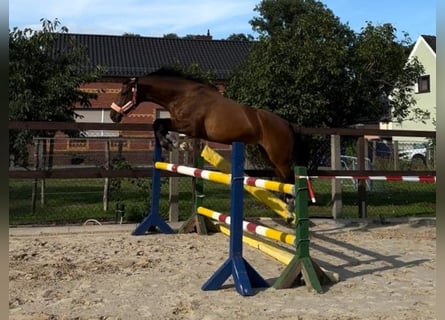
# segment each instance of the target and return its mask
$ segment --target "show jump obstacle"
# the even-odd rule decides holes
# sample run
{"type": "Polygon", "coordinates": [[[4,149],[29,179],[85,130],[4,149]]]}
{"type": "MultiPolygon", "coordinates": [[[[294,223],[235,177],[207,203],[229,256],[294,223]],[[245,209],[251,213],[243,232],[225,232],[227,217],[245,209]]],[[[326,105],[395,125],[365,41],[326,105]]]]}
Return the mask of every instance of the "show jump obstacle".
{"type": "MultiPolygon", "coordinates": [[[[293,213],[288,211],[287,204],[283,201],[277,197],[271,192],[265,189],[253,186],[244,185],[244,189],[248,192],[254,197],[258,200],[266,205],[278,215],[288,222],[294,218],[293,213]]],[[[229,174],[231,171],[231,163],[225,159],[219,154],[214,150],[209,147],[210,146],[205,145],[201,153],[201,157],[206,161],[221,172],[229,174]]]]}
{"type": "MultiPolygon", "coordinates": [[[[243,227],[252,230],[253,226],[243,222],[243,201],[244,185],[256,186],[273,191],[285,192],[295,196],[296,208],[298,215],[296,226],[296,234],[293,239],[291,235],[258,228],[257,234],[265,234],[284,239],[286,243],[291,242],[296,246],[296,253],[280,276],[273,285],[276,289],[287,288],[291,287],[297,279],[303,278],[306,285],[318,292],[322,293],[321,282],[330,282],[329,278],[324,272],[311,258],[309,254],[309,223],[307,203],[309,198],[306,178],[297,178],[295,186],[293,185],[259,179],[244,177],[244,145],[239,142],[232,143],[232,165],[230,174],[161,162],[161,148],[157,140],[155,145],[152,190],[152,200],[150,214],[133,230],[133,235],[141,235],[153,230],[157,227],[162,233],[175,233],[159,215],[160,181],[160,170],[165,170],[220,183],[231,185],[230,226],[229,257],[202,286],[203,290],[218,290],[228,278],[232,275],[236,289],[240,295],[249,296],[254,294],[253,288],[269,287],[269,285],[242,255],[243,243],[243,227]]],[[[305,167],[295,167],[295,176],[306,177],[307,172],[305,167]]],[[[204,207],[199,207],[198,211],[202,214],[206,211],[204,207]]],[[[206,215],[211,215],[208,210],[206,215]]]]}

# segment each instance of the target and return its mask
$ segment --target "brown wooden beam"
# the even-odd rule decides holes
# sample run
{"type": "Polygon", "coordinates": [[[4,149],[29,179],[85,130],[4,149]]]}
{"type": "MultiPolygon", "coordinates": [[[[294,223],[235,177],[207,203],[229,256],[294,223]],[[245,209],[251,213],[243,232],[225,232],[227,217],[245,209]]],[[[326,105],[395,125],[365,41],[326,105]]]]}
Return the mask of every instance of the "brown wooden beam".
{"type": "MultiPolygon", "coordinates": [[[[75,168],[66,168],[47,170],[9,170],[9,179],[46,179],[50,178],[65,179],[88,178],[119,178],[123,177],[134,178],[143,178],[152,176],[152,168],[148,167],[144,168],[120,169],[116,170],[107,170],[103,168],[86,168],[79,167],[75,168]]],[[[352,171],[338,170],[315,170],[307,173],[311,176],[371,176],[435,176],[437,171],[398,171],[368,170],[356,170],[352,171]]],[[[258,170],[255,172],[249,172],[251,177],[271,177],[271,171],[265,170],[258,170]],[[256,173],[259,175],[251,174],[256,173]]],[[[162,171],[161,175],[164,177],[183,177],[183,175],[177,173],[162,171]]]]}
{"type": "Polygon", "coordinates": [[[64,131],[71,130],[75,131],[80,130],[82,131],[87,130],[105,130],[128,131],[153,131],[153,127],[152,124],[128,123],[101,123],[63,122],[41,121],[9,121],[8,125],[9,129],[24,130],[62,130],[64,131]]]}
{"type": "MultiPolygon", "coordinates": [[[[67,179],[100,178],[141,178],[152,177],[152,168],[135,168],[129,169],[107,170],[103,168],[62,168],[64,169],[40,170],[13,170],[9,171],[9,179],[67,179]]],[[[164,177],[179,177],[183,175],[177,173],[163,172],[160,174],[164,177]]]]}
{"type": "Polygon", "coordinates": [[[388,130],[376,129],[354,128],[311,128],[303,127],[299,129],[300,133],[308,135],[329,135],[356,136],[360,136],[375,135],[383,137],[402,136],[415,137],[419,137],[436,138],[436,131],[426,131],[404,130],[388,130]]]}
{"type": "Polygon", "coordinates": [[[373,177],[371,176],[436,176],[436,171],[429,170],[415,171],[388,170],[329,170],[316,170],[309,172],[310,176],[367,176],[373,177]]]}
{"type": "MultiPolygon", "coordinates": [[[[147,131],[152,131],[153,129],[152,124],[120,123],[93,123],[71,122],[34,121],[9,121],[8,129],[53,130],[96,130],[147,131]]],[[[368,129],[360,128],[311,128],[301,127],[299,130],[300,133],[310,135],[331,135],[333,134],[347,136],[358,136],[375,135],[384,137],[399,136],[417,137],[436,138],[436,131],[395,130],[368,129]]]]}

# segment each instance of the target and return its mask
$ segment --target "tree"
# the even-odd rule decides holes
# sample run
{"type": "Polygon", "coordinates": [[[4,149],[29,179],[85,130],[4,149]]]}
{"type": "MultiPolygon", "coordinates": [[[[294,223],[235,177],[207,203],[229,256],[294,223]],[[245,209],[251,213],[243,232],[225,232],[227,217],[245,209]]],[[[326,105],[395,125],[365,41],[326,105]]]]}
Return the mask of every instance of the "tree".
{"type": "MultiPolygon", "coordinates": [[[[90,99],[95,98],[95,94],[80,91],[80,85],[97,80],[100,76],[101,68],[89,73],[82,68],[88,63],[85,49],[73,43],[69,47],[57,48],[57,34],[69,32],[66,27],[60,27],[60,23],[57,19],[52,22],[41,18],[42,30],[36,31],[29,28],[22,30],[15,28],[9,31],[9,120],[36,121],[74,121],[78,117],[74,108],[76,104],[85,107],[90,106],[90,99]]],[[[27,165],[27,145],[31,142],[32,136],[28,130],[18,132],[10,132],[9,148],[10,154],[14,155],[16,164],[27,165]]],[[[55,132],[33,132],[33,136],[40,136],[51,137],[55,132]]]]}
{"type": "MultiPolygon", "coordinates": [[[[301,126],[314,127],[344,127],[361,122],[378,121],[388,108],[393,108],[394,115],[405,116],[404,111],[414,104],[409,86],[415,83],[422,69],[416,60],[407,63],[409,38],[397,41],[394,28],[389,24],[374,27],[370,22],[356,35],[347,24],[343,24],[323,3],[315,0],[264,0],[255,9],[260,15],[249,21],[260,38],[253,47],[244,65],[237,70],[228,84],[227,93],[231,98],[253,106],[260,106],[276,113],[284,118],[301,126]],[[387,98],[391,94],[391,101],[387,98]]],[[[317,157],[315,151],[324,152],[319,146],[311,140],[313,157],[317,157]]]]}
{"type": "Polygon", "coordinates": [[[165,34],[164,33],[163,38],[172,39],[179,39],[179,36],[175,33],[167,33],[169,34],[165,34]]]}
{"type": "Polygon", "coordinates": [[[141,37],[141,35],[139,34],[132,33],[126,32],[122,34],[122,36],[127,37],[141,37]]]}
{"type": "MultiPolygon", "coordinates": [[[[390,23],[374,26],[371,22],[367,22],[366,26],[356,35],[353,47],[351,49],[351,87],[355,90],[351,96],[354,104],[367,112],[367,119],[376,120],[389,120],[393,118],[399,121],[405,119],[409,114],[409,110],[415,107],[414,91],[413,86],[423,72],[423,67],[417,59],[408,60],[412,42],[408,34],[404,33],[404,38],[399,41],[396,36],[396,30],[390,23]]],[[[425,112],[416,108],[415,112],[420,119],[425,112]]],[[[362,113],[362,118],[366,115],[362,113]]]]}
{"type": "Polygon", "coordinates": [[[254,39],[254,37],[253,36],[249,34],[247,35],[243,33],[234,33],[230,35],[229,35],[226,40],[237,41],[253,41],[254,39]]]}
{"type": "Polygon", "coordinates": [[[255,9],[261,15],[251,20],[252,27],[259,35],[259,41],[254,45],[245,65],[232,77],[228,87],[228,94],[243,102],[264,107],[297,124],[308,126],[327,126],[344,106],[342,99],[344,94],[338,95],[338,92],[347,90],[343,86],[348,77],[348,63],[349,55],[348,48],[352,45],[353,32],[320,3],[316,1],[286,0],[264,0],[255,9]],[[337,110],[332,110],[334,104],[337,110]]]}

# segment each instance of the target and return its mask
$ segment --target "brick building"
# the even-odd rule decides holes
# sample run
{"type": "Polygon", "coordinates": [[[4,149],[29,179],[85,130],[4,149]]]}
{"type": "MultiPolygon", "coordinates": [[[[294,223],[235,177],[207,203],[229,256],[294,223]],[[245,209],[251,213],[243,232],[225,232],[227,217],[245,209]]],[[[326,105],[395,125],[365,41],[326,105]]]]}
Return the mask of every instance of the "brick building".
{"type": "MultiPolygon", "coordinates": [[[[109,115],[111,103],[121,87],[123,80],[132,77],[139,77],[171,64],[179,64],[185,67],[195,63],[205,71],[212,71],[216,76],[216,85],[223,91],[226,82],[236,67],[242,64],[249,52],[252,42],[244,41],[213,40],[210,35],[197,36],[193,39],[144,37],[138,36],[126,36],[79,34],[66,33],[57,36],[56,50],[61,53],[76,44],[86,48],[89,63],[84,66],[85,71],[93,70],[98,66],[103,67],[105,71],[100,81],[84,85],[81,90],[97,93],[97,99],[91,100],[91,108],[77,108],[76,113],[83,117],[75,121],[87,122],[112,123],[109,115]]],[[[68,163],[79,154],[89,153],[92,160],[103,154],[103,143],[94,138],[117,137],[109,143],[112,151],[121,148],[125,151],[145,151],[153,148],[153,139],[146,139],[154,136],[152,132],[87,131],[85,139],[68,139],[63,135],[57,135],[54,144],[54,151],[67,154],[68,163]]],[[[124,119],[122,123],[152,123],[156,117],[165,117],[169,114],[156,104],[143,102],[124,119]]],[[[211,144],[220,149],[224,149],[229,146],[211,144]]]]}
{"type": "MultiPolygon", "coordinates": [[[[105,67],[105,73],[101,81],[85,85],[82,90],[98,93],[98,100],[92,100],[92,108],[84,109],[80,108],[76,111],[84,117],[78,121],[91,122],[112,122],[109,118],[109,108],[115,94],[119,91],[122,82],[125,78],[142,76],[164,66],[178,63],[185,67],[192,64],[197,64],[205,71],[215,72],[217,85],[221,86],[221,90],[235,68],[242,64],[248,54],[252,42],[242,41],[212,40],[211,35],[198,36],[194,39],[162,38],[131,36],[92,35],[88,34],[59,34],[56,49],[61,50],[70,46],[73,42],[86,48],[89,59],[89,64],[85,66],[85,70],[91,70],[98,66],[105,67]]],[[[156,116],[163,115],[161,107],[151,103],[143,103],[123,121],[134,123],[152,123],[156,116]]]]}

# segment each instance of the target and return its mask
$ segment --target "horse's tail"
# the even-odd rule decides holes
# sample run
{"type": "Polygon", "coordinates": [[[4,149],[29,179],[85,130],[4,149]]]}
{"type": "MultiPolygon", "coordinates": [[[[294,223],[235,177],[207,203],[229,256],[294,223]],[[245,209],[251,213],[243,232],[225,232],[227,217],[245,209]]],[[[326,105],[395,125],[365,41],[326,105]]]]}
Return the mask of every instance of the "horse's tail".
{"type": "Polygon", "coordinates": [[[310,150],[309,137],[302,134],[300,127],[293,123],[288,122],[293,134],[293,146],[292,155],[293,165],[303,166],[308,167],[310,166],[310,150]]]}

